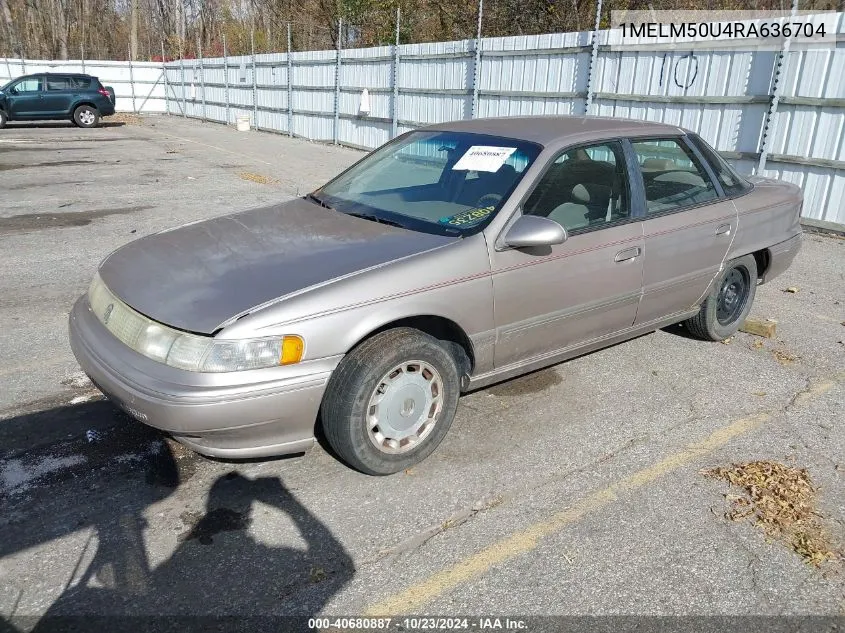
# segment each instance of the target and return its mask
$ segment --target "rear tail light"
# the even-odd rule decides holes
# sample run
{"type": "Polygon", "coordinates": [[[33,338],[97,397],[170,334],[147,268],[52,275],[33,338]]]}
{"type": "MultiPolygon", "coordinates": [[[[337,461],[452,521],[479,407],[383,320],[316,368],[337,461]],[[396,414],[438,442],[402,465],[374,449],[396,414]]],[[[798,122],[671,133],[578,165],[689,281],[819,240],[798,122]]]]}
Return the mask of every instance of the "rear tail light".
{"type": "Polygon", "coordinates": [[[98,93],[108,98],[110,98],[110,94],[105,88],[101,88],[97,90],[98,93]]]}

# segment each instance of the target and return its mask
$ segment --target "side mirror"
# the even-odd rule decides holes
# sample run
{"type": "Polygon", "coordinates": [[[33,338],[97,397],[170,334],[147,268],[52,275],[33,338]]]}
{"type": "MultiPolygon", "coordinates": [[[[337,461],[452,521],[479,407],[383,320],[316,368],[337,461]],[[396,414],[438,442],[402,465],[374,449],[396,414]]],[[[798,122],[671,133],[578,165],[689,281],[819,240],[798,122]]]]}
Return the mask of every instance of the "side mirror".
{"type": "Polygon", "coordinates": [[[517,219],[504,236],[504,243],[508,246],[515,248],[550,246],[563,243],[567,238],[566,230],[560,224],[546,217],[527,215],[523,215],[517,219]]]}

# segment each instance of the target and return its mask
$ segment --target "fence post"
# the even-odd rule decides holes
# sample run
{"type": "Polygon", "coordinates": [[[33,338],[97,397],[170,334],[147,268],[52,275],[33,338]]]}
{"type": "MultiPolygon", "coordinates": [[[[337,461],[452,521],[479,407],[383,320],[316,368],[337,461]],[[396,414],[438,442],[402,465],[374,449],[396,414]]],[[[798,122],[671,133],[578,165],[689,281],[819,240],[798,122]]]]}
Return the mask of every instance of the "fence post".
{"type": "Polygon", "coordinates": [[[471,118],[476,118],[478,114],[479,90],[481,63],[481,48],[482,46],[481,39],[483,8],[483,0],[478,0],[478,7],[477,30],[475,45],[475,55],[472,82],[472,93],[471,118]]]}
{"type": "Polygon", "coordinates": [[[253,126],[256,130],[259,129],[257,118],[257,113],[258,109],[257,102],[257,71],[255,50],[254,37],[254,28],[251,32],[251,49],[252,71],[253,86],[252,89],[253,111],[253,126]]]}
{"type": "Polygon", "coordinates": [[[336,51],[335,85],[334,108],[333,139],[333,144],[338,144],[339,136],[339,117],[340,95],[340,72],[341,68],[342,32],[343,19],[339,17],[338,24],[338,33],[336,51]]]}
{"type": "Polygon", "coordinates": [[[85,74],[85,64],[84,47],[82,43],[80,43],[80,49],[81,69],[83,74],[85,74]]]}
{"type": "Polygon", "coordinates": [[[163,41],[160,42],[161,48],[162,70],[162,75],[164,83],[164,91],[165,109],[165,113],[169,115],[170,114],[169,95],[169,87],[167,73],[166,61],[163,41]]]}
{"type": "Polygon", "coordinates": [[[187,106],[186,101],[187,101],[185,77],[184,56],[183,52],[180,52],[181,85],[182,105],[182,113],[184,118],[187,118],[187,106]]]}
{"type": "MultiPolygon", "coordinates": [[[[758,165],[755,173],[760,176],[766,168],[767,158],[771,144],[771,137],[770,130],[779,105],[783,70],[783,66],[786,61],[792,37],[792,30],[785,39],[781,49],[775,57],[769,93],[770,103],[762,122],[760,148],[758,165]]],[[[792,0],[791,15],[794,19],[798,10],[798,0],[792,0]]]]}
{"type": "Polygon", "coordinates": [[[133,63],[131,48],[131,45],[128,49],[129,69],[130,82],[132,105],[132,112],[136,114],[136,97],[134,80],[133,63]]]}
{"type": "Polygon", "coordinates": [[[293,118],[292,95],[292,57],[291,59],[292,49],[291,24],[289,21],[287,25],[287,100],[288,136],[293,137],[293,118]]]}
{"type": "Polygon", "coordinates": [[[5,59],[7,69],[8,79],[10,82],[14,77],[12,73],[10,64],[9,59],[7,56],[5,59]]]}
{"type": "Polygon", "coordinates": [[[201,101],[202,107],[202,120],[207,121],[206,110],[206,101],[204,77],[204,63],[201,43],[198,37],[197,42],[197,46],[200,68],[201,101]]]}
{"type": "Polygon", "coordinates": [[[591,55],[588,70],[584,114],[587,116],[592,105],[594,89],[593,88],[595,68],[598,55],[598,33],[600,25],[600,20],[602,4],[602,0],[597,0],[596,11],[596,16],[593,30],[591,33],[591,55]]]}
{"type": "Polygon", "coordinates": [[[225,110],[225,119],[226,125],[229,125],[230,117],[230,99],[229,90],[228,67],[228,61],[226,41],[225,34],[222,35],[223,55],[223,60],[224,88],[225,110]]]}
{"type": "Polygon", "coordinates": [[[399,88],[399,74],[400,54],[399,50],[400,40],[400,8],[397,4],[396,13],[396,18],[395,39],[393,61],[393,75],[392,110],[391,114],[392,118],[392,123],[391,138],[396,137],[398,132],[398,110],[399,88]]]}

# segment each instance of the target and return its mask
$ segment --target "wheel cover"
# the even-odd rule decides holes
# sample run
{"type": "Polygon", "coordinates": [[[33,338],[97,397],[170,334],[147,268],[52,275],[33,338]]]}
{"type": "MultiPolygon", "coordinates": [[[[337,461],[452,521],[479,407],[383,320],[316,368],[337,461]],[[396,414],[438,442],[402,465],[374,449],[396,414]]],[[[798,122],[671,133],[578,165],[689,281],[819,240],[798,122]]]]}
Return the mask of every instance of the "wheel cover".
{"type": "Polygon", "coordinates": [[[432,432],[442,412],[444,399],[442,376],[431,364],[418,360],[410,360],[397,365],[380,379],[370,397],[366,415],[366,421],[368,436],[375,447],[382,452],[392,454],[404,453],[416,447],[432,432]]]}
{"type": "Polygon", "coordinates": [[[85,125],[90,125],[94,123],[95,117],[94,113],[90,109],[85,109],[80,112],[79,118],[81,123],[85,125]]]}
{"type": "Polygon", "coordinates": [[[747,301],[750,287],[750,280],[747,270],[743,268],[732,268],[724,278],[718,294],[716,315],[718,323],[724,326],[734,323],[744,309],[747,301]]]}

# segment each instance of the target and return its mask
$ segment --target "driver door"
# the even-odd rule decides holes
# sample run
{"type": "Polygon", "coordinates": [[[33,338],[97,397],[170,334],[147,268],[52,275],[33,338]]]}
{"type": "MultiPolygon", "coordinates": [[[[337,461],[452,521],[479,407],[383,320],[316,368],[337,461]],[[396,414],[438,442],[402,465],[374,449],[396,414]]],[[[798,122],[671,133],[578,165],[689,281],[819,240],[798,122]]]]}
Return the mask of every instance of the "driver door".
{"type": "Polygon", "coordinates": [[[549,247],[491,249],[496,334],[495,367],[500,368],[555,354],[632,327],[641,295],[643,239],[641,222],[632,215],[629,178],[621,142],[612,141],[565,150],[553,161],[523,204],[523,213],[548,217],[560,223],[568,231],[565,243],[549,247]]]}
{"type": "Polygon", "coordinates": [[[7,100],[10,118],[26,118],[34,116],[40,116],[43,112],[43,76],[31,76],[22,79],[12,86],[10,88],[7,95],[7,100]]]}

